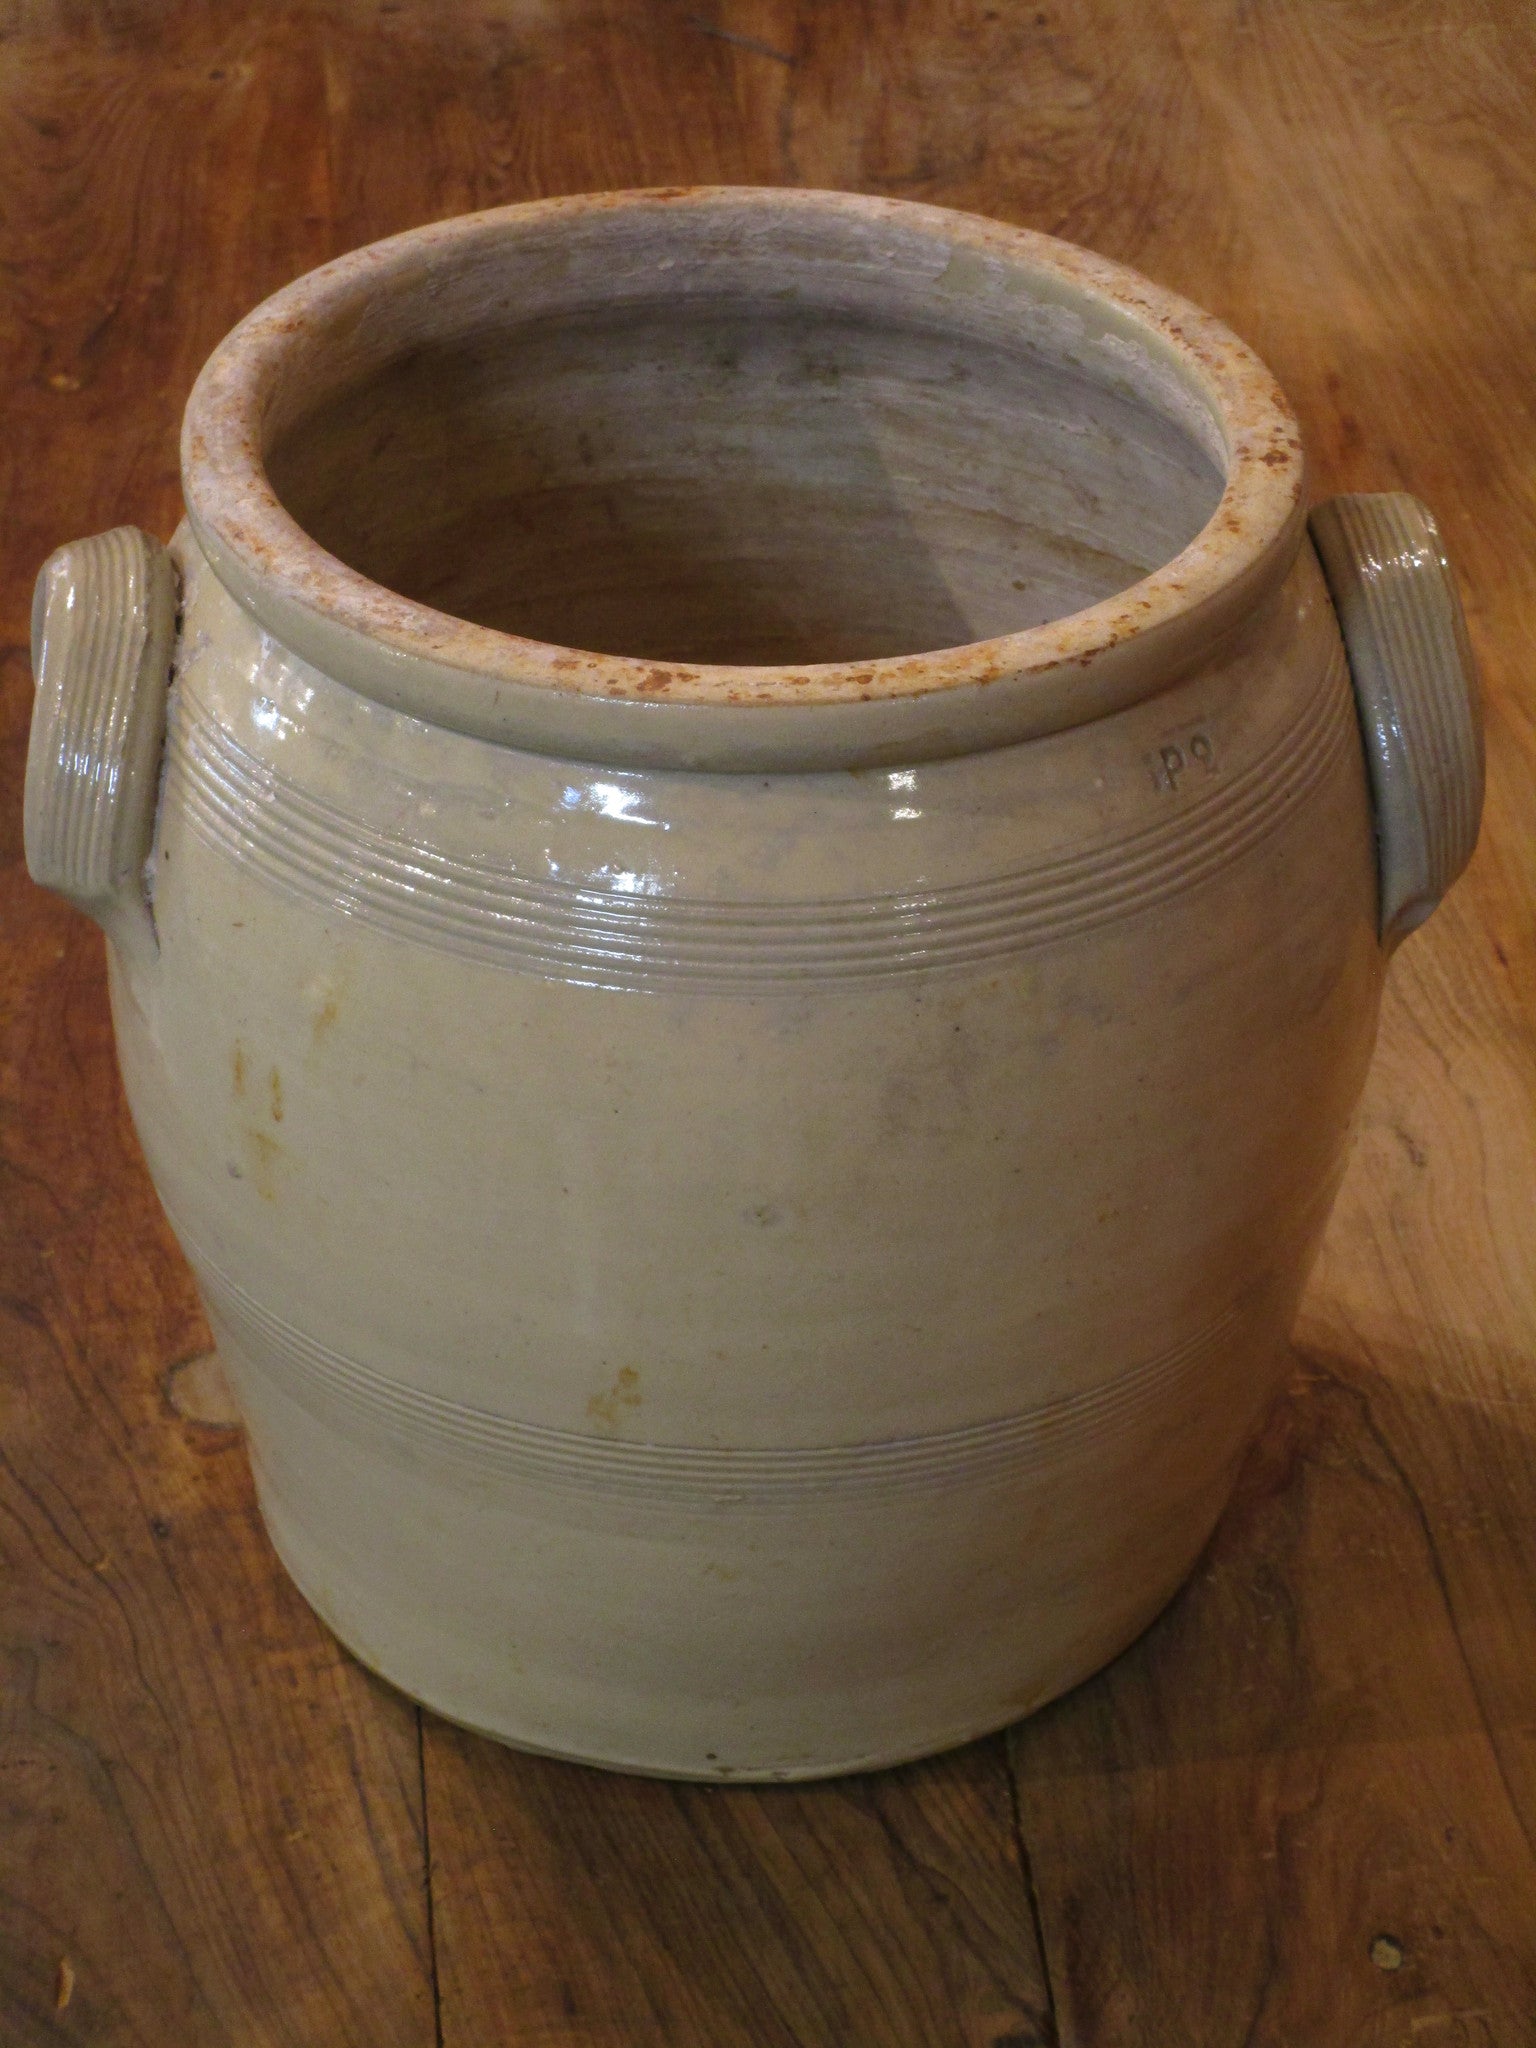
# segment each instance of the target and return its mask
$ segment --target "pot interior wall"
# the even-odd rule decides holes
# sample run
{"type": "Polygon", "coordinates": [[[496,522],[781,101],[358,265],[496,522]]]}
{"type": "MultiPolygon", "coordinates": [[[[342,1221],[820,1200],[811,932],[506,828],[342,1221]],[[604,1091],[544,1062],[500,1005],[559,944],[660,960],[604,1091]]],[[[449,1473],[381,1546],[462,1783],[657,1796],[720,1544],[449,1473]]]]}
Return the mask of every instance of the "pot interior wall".
{"type": "Polygon", "coordinates": [[[266,463],[285,507],[324,548],[373,580],[449,614],[544,642],[666,661],[797,664],[929,651],[1020,630],[1072,612],[1126,587],[1179,552],[1209,519],[1223,488],[1220,470],[1189,432],[1156,409],[1039,353],[911,323],[784,303],[768,295],[571,314],[423,340],[286,418],[266,463]]]}

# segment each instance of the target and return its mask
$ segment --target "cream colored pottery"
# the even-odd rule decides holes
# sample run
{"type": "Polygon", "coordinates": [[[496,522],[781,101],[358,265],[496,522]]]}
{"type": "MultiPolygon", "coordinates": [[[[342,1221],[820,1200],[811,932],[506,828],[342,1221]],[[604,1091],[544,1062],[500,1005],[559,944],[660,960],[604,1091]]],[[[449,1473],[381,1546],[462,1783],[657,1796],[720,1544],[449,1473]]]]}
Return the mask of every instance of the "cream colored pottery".
{"type": "Polygon", "coordinates": [[[235,1381],[271,1537],[303,1592],[362,1659],[441,1712],[515,1743],[624,1768],[698,1776],[795,1777],[876,1765],[958,1742],[1027,1712],[1104,1663],[1168,1601],[1207,1538],[1280,1371],[1293,1308],[1328,1212],[1372,1044],[1386,953],[1454,880],[1476,839],[1482,751],[1465,630],[1431,519],[1407,497],[1340,499],[1307,522],[1294,418],[1262,364],[1214,320],[1121,267],[1038,235],[937,209],[840,194],[723,189],[558,200],[430,226],[342,258],[269,300],[211,358],[185,416],[186,522],[168,548],[129,528],[62,550],[40,577],[26,827],[31,870],[106,926],[121,1066],[145,1153],[235,1381]]]}

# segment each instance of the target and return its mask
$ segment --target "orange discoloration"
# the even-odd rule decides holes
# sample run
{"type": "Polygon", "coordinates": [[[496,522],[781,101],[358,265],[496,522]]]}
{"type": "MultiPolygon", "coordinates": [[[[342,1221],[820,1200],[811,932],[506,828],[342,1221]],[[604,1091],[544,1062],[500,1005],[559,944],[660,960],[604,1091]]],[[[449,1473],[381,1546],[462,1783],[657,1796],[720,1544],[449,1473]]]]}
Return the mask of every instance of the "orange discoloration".
{"type": "Polygon", "coordinates": [[[284,1114],[282,1082],[279,1069],[275,1065],[271,1070],[269,1078],[270,1112],[273,1122],[282,1122],[284,1114]]]}
{"type": "Polygon", "coordinates": [[[504,680],[561,694],[676,705],[843,704],[913,698],[1089,665],[1133,632],[1174,621],[1243,580],[1245,603],[1257,601],[1240,573],[1269,555],[1276,584],[1288,564],[1305,477],[1294,422],[1266,367],[1206,314],[1108,260],[1004,223],[950,213],[941,219],[899,201],[866,196],[681,186],[642,193],[568,197],[433,225],[346,257],[288,288],[226,341],[188,410],[187,504],[257,587],[251,605],[265,623],[265,598],[294,600],[329,623],[386,639],[406,664],[438,660],[465,673],[467,698],[477,682],[504,680]],[[855,248],[897,225],[939,254],[981,256],[1008,288],[1018,288],[1033,268],[1051,273],[1067,289],[1106,299],[1150,336],[1180,355],[1232,454],[1222,507],[1184,553],[1143,579],[1143,603],[1133,611],[1108,599],[1061,620],[941,652],[784,668],[713,664],[659,669],[643,659],[557,648],[452,618],[376,584],[325,555],[283,512],[266,474],[260,425],[277,383],[322,363],[361,302],[409,285],[426,249],[446,276],[470,242],[480,248],[489,230],[505,238],[510,260],[526,234],[558,253],[559,233],[603,218],[616,230],[625,211],[648,217],[643,233],[696,257],[705,248],[692,215],[725,221],[744,248],[780,232],[837,250],[844,235],[855,248]]]}
{"type": "Polygon", "coordinates": [[[609,1428],[617,1428],[621,1410],[633,1410],[641,1405],[638,1370],[625,1365],[618,1370],[612,1387],[606,1391],[592,1396],[586,1404],[586,1411],[589,1418],[609,1428]]]}
{"type": "Polygon", "coordinates": [[[241,1132],[252,1182],[260,1199],[269,1202],[276,1201],[276,1175],[286,1156],[282,1144],[267,1132],[252,1126],[245,1126],[241,1132]]]}
{"type": "Polygon", "coordinates": [[[243,1097],[246,1091],[247,1073],[243,1045],[237,1040],[234,1046],[232,1060],[232,1085],[233,1093],[236,1098],[243,1097]]]}

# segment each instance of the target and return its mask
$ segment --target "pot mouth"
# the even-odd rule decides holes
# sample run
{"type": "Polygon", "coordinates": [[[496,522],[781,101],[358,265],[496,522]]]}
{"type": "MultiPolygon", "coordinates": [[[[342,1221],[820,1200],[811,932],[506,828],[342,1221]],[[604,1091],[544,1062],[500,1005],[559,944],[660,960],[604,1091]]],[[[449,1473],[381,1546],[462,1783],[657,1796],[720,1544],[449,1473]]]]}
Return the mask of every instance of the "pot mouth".
{"type": "MultiPolygon", "coordinates": [[[[499,743],[626,764],[755,769],[881,765],[1011,743],[1105,715],[1165,687],[1240,628],[1289,571],[1304,527],[1305,463],[1294,417],[1267,367],[1219,321],[1119,264],[1033,231],[914,202],[785,188],[694,187],[544,200],[431,224],[355,251],[299,279],[247,315],[209,359],[186,407],[182,476],[191,532],[222,584],[290,652],[365,695],[428,722],[499,743]],[[999,531],[1030,531],[1028,504],[1006,506],[1013,418],[1043,421],[1033,491],[1064,493],[1066,539],[1045,535],[1029,602],[1073,607],[953,643],[815,659],[727,660],[592,648],[506,627],[488,601],[455,603],[480,554],[545,518],[491,482],[457,527],[440,502],[498,420],[527,483],[533,441],[548,472],[560,413],[586,356],[601,367],[619,335],[649,440],[625,459],[657,468],[669,404],[696,404],[715,424],[691,475],[714,475],[725,520],[755,457],[732,412],[743,347],[754,359],[764,418],[808,474],[827,464],[834,497],[783,499],[782,524],[869,510],[870,612],[902,607],[929,560],[902,507],[898,563],[882,525],[901,490],[944,500],[950,522],[920,633],[944,637],[946,620],[1004,617],[995,594],[949,603],[999,531]],[[849,363],[889,431],[873,497],[868,440],[813,425],[853,416],[825,403],[849,363]],[[1130,491],[1155,527],[1168,476],[1186,510],[1145,544],[1088,545],[1130,491]],[[390,574],[413,529],[439,520],[435,574],[390,574]],[[709,376],[677,368],[669,338],[695,335],[709,376]],[[996,389],[990,414],[965,386],[978,365],[996,389]],[[852,336],[840,370],[835,341],[818,359],[806,336],[852,336]],[[479,415],[452,411],[465,385],[484,389],[479,415]],[[525,398],[535,359],[552,395],[525,398]],[[1089,567],[1075,583],[1064,563],[1072,547],[1089,567]],[[916,485],[894,473],[928,462],[916,485]],[[923,442],[901,424],[921,412],[923,442]]],[[[582,545],[519,559],[512,579],[545,577],[544,617],[558,617],[558,581],[607,544],[583,510],[582,545]]],[[[688,491],[673,474],[652,491],[686,521],[688,491]]],[[[828,542],[814,535],[795,573],[813,582],[828,542]]]]}

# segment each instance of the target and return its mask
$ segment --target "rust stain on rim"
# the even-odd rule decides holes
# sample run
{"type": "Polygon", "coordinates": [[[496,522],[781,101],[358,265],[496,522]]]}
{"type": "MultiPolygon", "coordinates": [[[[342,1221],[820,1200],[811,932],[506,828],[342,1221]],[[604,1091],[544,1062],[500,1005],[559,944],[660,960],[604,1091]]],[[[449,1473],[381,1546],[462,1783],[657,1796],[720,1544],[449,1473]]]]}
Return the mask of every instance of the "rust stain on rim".
{"type": "MultiPolygon", "coordinates": [[[[223,581],[294,650],[328,666],[303,645],[305,620],[359,635],[390,660],[398,678],[388,701],[403,701],[413,660],[462,672],[466,690],[502,683],[617,703],[742,709],[891,703],[1088,669],[1135,638],[1208,643],[1229,630],[1285,577],[1305,520],[1305,463],[1295,418],[1270,371],[1247,346],[1212,316],[1118,263],[1030,230],[915,202],[789,188],[699,187],[567,197],[462,216],[364,247],[302,277],[246,316],[208,360],[188,404],[182,440],[183,483],[191,524],[223,581]],[[1207,411],[1225,447],[1226,486],[1208,522],[1180,552],[1144,578],[1081,611],[1010,634],[920,654],[779,666],[671,663],[557,646],[463,621],[376,584],[319,547],[281,505],[267,477],[262,450],[264,424],[280,376],[306,338],[326,335],[395,282],[419,283],[425,263],[483,251],[489,237],[515,242],[600,215],[686,215],[690,208],[752,224],[915,231],[939,253],[970,253],[1047,284],[1066,305],[1114,313],[1207,411]]],[[[461,729],[487,732],[492,722],[480,706],[461,729]]],[[[1072,722],[1043,705],[1038,731],[1072,722]]],[[[1127,702],[1146,691],[1119,684],[1112,694],[1127,702]]]]}

